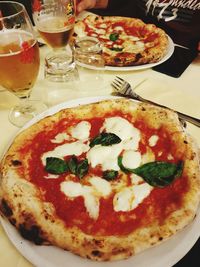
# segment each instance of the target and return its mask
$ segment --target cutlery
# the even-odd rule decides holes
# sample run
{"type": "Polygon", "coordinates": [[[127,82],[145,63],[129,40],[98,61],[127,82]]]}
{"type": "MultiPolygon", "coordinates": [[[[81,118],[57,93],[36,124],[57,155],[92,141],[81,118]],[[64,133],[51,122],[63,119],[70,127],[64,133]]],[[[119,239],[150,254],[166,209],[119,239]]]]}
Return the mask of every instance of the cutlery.
{"type": "Polygon", "coordinates": [[[183,126],[187,126],[186,125],[185,121],[189,122],[194,125],[198,127],[200,127],[200,119],[187,115],[165,106],[154,102],[149,100],[142,97],[136,93],[135,93],[134,89],[143,83],[146,80],[144,80],[141,82],[134,88],[126,81],[120,77],[116,76],[116,77],[114,80],[111,84],[114,89],[116,94],[119,95],[137,100],[141,102],[147,103],[164,108],[169,109],[177,113],[179,119],[183,125],[183,126]]]}

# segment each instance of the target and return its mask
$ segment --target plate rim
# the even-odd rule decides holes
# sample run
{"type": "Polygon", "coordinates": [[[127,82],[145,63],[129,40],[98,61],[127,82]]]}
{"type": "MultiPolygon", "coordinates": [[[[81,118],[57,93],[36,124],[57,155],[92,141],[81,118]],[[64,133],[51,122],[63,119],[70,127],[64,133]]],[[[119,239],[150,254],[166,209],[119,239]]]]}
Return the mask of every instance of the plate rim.
{"type": "MultiPolygon", "coordinates": [[[[157,256],[157,259],[153,260],[153,265],[150,263],[149,267],[171,267],[184,257],[190,250],[198,240],[200,236],[200,232],[198,231],[200,223],[200,207],[198,208],[195,219],[190,223],[183,229],[167,240],[157,246],[151,247],[144,251],[133,256],[126,260],[106,262],[98,262],[82,258],[70,252],[66,251],[54,246],[38,246],[29,241],[22,238],[14,226],[11,225],[7,219],[0,216],[0,221],[3,228],[7,236],[11,242],[21,254],[35,266],[40,267],[58,267],[57,263],[52,262],[52,259],[47,260],[44,256],[42,257],[38,254],[38,250],[54,250],[62,254],[65,253],[64,258],[68,259],[69,258],[75,261],[77,260],[79,263],[75,267],[93,267],[94,265],[100,267],[109,265],[109,267],[138,267],[137,259],[144,259],[144,255],[153,254],[153,256],[157,256]],[[171,253],[173,256],[173,258],[169,257],[168,253],[166,253],[165,257],[160,257],[160,253],[156,252],[162,251],[163,247],[167,246],[168,243],[170,248],[174,246],[171,253]],[[186,242],[179,242],[176,244],[177,239],[186,242]],[[177,251],[179,247],[182,251],[177,251]],[[159,262],[155,261],[159,259],[159,262]]],[[[15,137],[22,131],[29,127],[36,122],[50,115],[55,113],[64,108],[70,108],[97,102],[108,99],[116,99],[122,97],[110,96],[101,96],[80,98],[66,101],[55,106],[51,107],[45,111],[34,118],[22,127],[14,136],[11,141],[11,144],[15,137]]],[[[139,102],[134,100],[130,99],[134,102],[139,102]]],[[[63,262],[59,267],[63,266],[63,262]]],[[[139,266],[147,266],[143,264],[139,266]]]]}

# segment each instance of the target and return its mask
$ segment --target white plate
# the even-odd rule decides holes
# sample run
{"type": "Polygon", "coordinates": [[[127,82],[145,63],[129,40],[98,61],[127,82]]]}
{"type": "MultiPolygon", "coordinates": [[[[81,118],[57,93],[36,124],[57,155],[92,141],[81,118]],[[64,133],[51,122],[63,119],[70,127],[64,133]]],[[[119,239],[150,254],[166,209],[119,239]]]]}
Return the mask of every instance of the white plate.
{"type": "MultiPolygon", "coordinates": [[[[37,267],[69,267],[73,266],[78,267],[144,267],[171,267],[181,259],[192,247],[198,239],[200,235],[199,226],[200,228],[200,211],[193,222],[180,232],[158,246],[149,249],[135,256],[133,256],[126,260],[111,262],[96,262],[86,259],[84,259],[71,253],[53,246],[37,246],[21,237],[14,227],[5,219],[1,218],[2,225],[11,241],[21,254],[37,267]]],[[[110,96],[103,96],[99,97],[93,97],[77,99],[60,104],[49,109],[33,119],[22,128],[21,130],[25,129],[42,118],[50,115],[62,109],[99,101],[105,99],[117,98],[110,96]]]]}
{"type": "MultiPolygon", "coordinates": [[[[164,62],[171,57],[174,51],[174,44],[171,38],[168,35],[168,42],[169,40],[168,47],[166,53],[163,58],[159,61],[155,63],[151,63],[142,65],[134,66],[117,67],[111,66],[106,66],[103,68],[104,70],[113,71],[126,71],[141,70],[149,68],[151,68],[164,62]]],[[[94,66],[89,65],[82,63],[81,63],[77,61],[77,65],[90,69],[98,69],[94,66]]]]}

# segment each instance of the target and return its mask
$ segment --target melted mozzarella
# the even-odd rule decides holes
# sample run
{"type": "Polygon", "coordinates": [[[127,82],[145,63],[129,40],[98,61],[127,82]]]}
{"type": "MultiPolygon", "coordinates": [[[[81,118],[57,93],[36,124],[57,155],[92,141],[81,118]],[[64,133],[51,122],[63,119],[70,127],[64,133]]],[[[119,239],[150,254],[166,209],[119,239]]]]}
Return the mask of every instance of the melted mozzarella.
{"type": "MultiPolygon", "coordinates": [[[[114,170],[118,171],[120,169],[118,165],[118,157],[123,150],[137,150],[140,139],[140,131],[131,124],[127,120],[120,117],[113,117],[105,119],[105,120],[103,125],[101,131],[105,131],[110,133],[114,133],[123,140],[118,144],[107,146],[96,145],[89,150],[87,154],[88,163],[89,162],[93,168],[100,164],[103,171],[108,170],[114,170]]],[[[125,164],[129,166],[139,166],[141,159],[141,155],[139,156],[137,151],[137,153],[133,151],[131,155],[135,161],[135,165],[130,165],[130,159],[128,164],[127,161],[128,156],[125,155],[125,164]]]]}
{"type": "Polygon", "coordinates": [[[62,182],[60,186],[61,191],[67,196],[71,198],[76,198],[74,197],[82,196],[84,199],[84,204],[88,213],[89,213],[89,216],[94,219],[97,219],[99,214],[99,199],[94,195],[92,191],[92,187],[87,186],[71,181],[64,181],[66,182],[62,182]]]}
{"type": "Polygon", "coordinates": [[[76,126],[71,129],[72,138],[73,137],[77,139],[81,140],[89,138],[90,133],[91,125],[89,122],[85,121],[81,121],[81,122],[76,125],[76,126]]]}
{"type": "Polygon", "coordinates": [[[151,192],[153,188],[153,187],[146,183],[141,184],[137,185],[136,185],[132,187],[133,193],[135,197],[133,203],[132,201],[131,210],[137,207],[151,192]]]}
{"type": "Polygon", "coordinates": [[[80,183],[76,183],[72,181],[65,181],[60,184],[60,188],[63,193],[69,197],[76,197],[80,196],[84,194],[84,190],[82,185],[80,183]]]}
{"type": "Polygon", "coordinates": [[[71,181],[65,181],[60,184],[60,188],[63,193],[67,196],[73,199],[81,195],[84,199],[84,204],[88,213],[91,218],[96,219],[98,218],[99,214],[99,209],[100,203],[99,201],[101,197],[105,197],[109,195],[111,192],[111,187],[110,183],[103,179],[99,177],[91,177],[89,181],[91,185],[92,186],[82,185],[82,184],[71,181]]]}
{"type": "Polygon", "coordinates": [[[140,39],[141,38],[134,36],[131,35],[127,36],[128,39],[134,41],[139,41],[140,39]]]}
{"type": "Polygon", "coordinates": [[[102,170],[104,171],[108,170],[112,170],[119,171],[120,169],[118,164],[118,160],[116,156],[115,158],[109,158],[102,163],[102,170]]]}
{"type": "Polygon", "coordinates": [[[115,195],[113,199],[113,206],[115,211],[130,211],[136,208],[150,193],[152,189],[152,188],[149,184],[145,183],[141,183],[143,184],[136,185],[126,188],[124,188],[117,193],[115,195]]]}
{"type": "Polygon", "coordinates": [[[108,45],[112,45],[113,43],[113,41],[107,41],[106,44],[108,45]]]}
{"type": "Polygon", "coordinates": [[[131,204],[134,198],[134,196],[131,188],[124,188],[117,193],[116,193],[113,199],[113,204],[115,212],[116,211],[130,211],[131,209],[131,204]]]}
{"type": "Polygon", "coordinates": [[[106,23],[102,23],[98,26],[101,28],[106,29],[107,28],[107,24],[106,23]]]}
{"type": "Polygon", "coordinates": [[[86,208],[88,212],[90,217],[94,219],[97,219],[99,215],[99,208],[100,204],[99,203],[99,199],[92,194],[85,194],[84,197],[84,203],[86,208]]]}
{"type": "Polygon", "coordinates": [[[53,150],[47,152],[42,155],[42,162],[44,166],[46,163],[46,158],[49,157],[54,157],[61,158],[61,159],[66,156],[73,155],[79,156],[80,155],[83,153],[88,151],[90,147],[88,146],[90,145],[84,144],[84,143],[80,141],[75,141],[77,142],[68,143],[58,146],[53,150]]]}
{"type": "Polygon", "coordinates": [[[106,34],[106,30],[102,28],[100,29],[95,29],[95,32],[99,34],[103,34],[102,35],[106,34]]]}
{"type": "Polygon", "coordinates": [[[116,48],[122,49],[124,47],[122,45],[114,44],[113,47],[116,48]]]}
{"type": "Polygon", "coordinates": [[[123,153],[122,163],[126,168],[133,169],[139,167],[141,163],[141,153],[136,151],[130,150],[128,150],[123,153]]]}
{"type": "Polygon", "coordinates": [[[102,169],[104,170],[111,169],[115,170],[119,170],[119,167],[117,163],[117,159],[123,148],[121,143],[118,144],[110,146],[106,146],[96,145],[93,147],[88,151],[86,156],[89,162],[93,168],[97,166],[98,164],[102,165],[102,169]],[[109,165],[108,163],[109,160],[109,165]]]}
{"type": "Polygon", "coordinates": [[[130,40],[125,40],[123,44],[124,50],[123,48],[123,52],[134,53],[139,53],[143,51],[144,51],[145,47],[143,42],[139,41],[138,41],[134,43],[130,40]]]}
{"type": "Polygon", "coordinates": [[[69,138],[69,134],[68,136],[67,133],[60,133],[56,135],[54,139],[51,139],[51,142],[54,143],[61,143],[66,140],[69,140],[70,136],[69,138]]]}
{"type": "Polygon", "coordinates": [[[115,134],[123,140],[127,140],[134,137],[135,138],[139,141],[140,139],[140,131],[136,128],[127,120],[121,117],[119,117],[115,116],[117,117],[106,118],[104,122],[102,130],[104,130],[109,133],[113,133],[115,134]]]}
{"type": "Polygon", "coordinates": [[[98,193],[102,196],[104,197],[108,196],[111,192],[112,191],[111,186],[111,184],[107,181],[102,178],[98,177],[91,177],[89,181],[97,192],[98,193]]]}
{"type": "Polygon", "coordinates": [[[133,175],[132,173],[130,177],[131,179],[131,183],[134,185],[140,184],[140,183],[144,182],[143,178],[133,173],[133,175]]]}
{"type": "Polygon", "coordinates": [[[149,138],[148,142],[150,147],[154,147],[156,144],[159,138],[157,135],[153,135],[149,138]]]}
{"type": "Polygon", "coordinates": [[[168,154],[167,159],[169,160],[173,160],[175,158],[170,154],[168,154]]]}
{"type": "MultiPolygon", "coordinates": [[[[116,55],[116,51],[110,49],[104,46],[103,47],[103,52],[112,56],[115,56],[116,55]]],[[[117,51],[117,53],[118,53],[118,52],[117,51]]]]}
{"type": "Polygon", "coordinates": [[[138,134],[133,137],[127,140],[123,141],[123,148],[126,150],[136,150],[138,149],[138,145],[140,140],[140,135],[138,134]]]}
{"type": "Polygon", "coordinates": [[[116,31],[124,31],[124,28],[121,26],[117,26],[113,29],[116,31]]]}

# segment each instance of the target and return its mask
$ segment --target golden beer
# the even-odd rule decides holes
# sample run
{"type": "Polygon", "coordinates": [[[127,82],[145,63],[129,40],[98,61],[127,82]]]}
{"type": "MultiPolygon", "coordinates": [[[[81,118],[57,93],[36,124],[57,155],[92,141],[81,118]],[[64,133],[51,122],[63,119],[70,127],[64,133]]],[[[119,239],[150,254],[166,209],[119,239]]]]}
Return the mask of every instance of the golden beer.
{"type": "Polygon", "coordinates": [[[66,18],[62,17],[48,17],[46,18],[41,20],[37,23],[37,27],[38,31],[43,39],[47,44],[53,48],[59,48],[63,47],[67,45],[71,36],[73,32],[73,24],[67,23],[66,18]]]}
{"type": "Polygon", "coordinates": [[[27,95],[27,91],[28,91],[32,88],[34,84],[38,74],[40,61],[39,58],[39,48],[37,42],[33,39],[31,34],[24,31],[18,30],[8,30],[0,32],[0,84],[4,87],[18,96],[23,98],[23,95],[27,95]]]}

